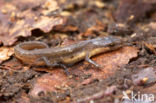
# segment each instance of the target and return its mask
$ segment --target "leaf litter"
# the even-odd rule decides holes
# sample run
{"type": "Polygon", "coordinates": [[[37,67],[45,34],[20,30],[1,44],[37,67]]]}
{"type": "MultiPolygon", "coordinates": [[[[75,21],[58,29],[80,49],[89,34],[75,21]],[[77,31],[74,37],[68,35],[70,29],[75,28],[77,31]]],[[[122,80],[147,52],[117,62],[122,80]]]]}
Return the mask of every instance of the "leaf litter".
{"type": "MultiPolygon", "coordinates": [[[[118,94],[122,89],[131,90],[138,90],[143,91],[142,87],[134,88],[130,81],[137,85],[145,86],[155,82],[154,66],[155,62],[154,56],[155,54],[155,39],[154,35],[155,23],[151,20],[155,20],[155,8],[154,4],[156,3],[154,0],[146,1],[148,0],[123,0],[119,1],[97,0],[94,1],[86,0],[73,1],[73,0],[33,0],[22,1],[18,0],[14,1],[10,1],[0,0],[0,42],[1,46],[0,51],[0,62],[3,63],[5,70],[1,68],[0,74],[2,72],[0,84],[2,89],[0,94],[5,101],[7,97],[13,97],[14,101],[24,101],[28,102],[32,101],[37,102],[45,102],[46,100],[58,102],[65,100],[65,102],[80,99],[86,102],[96,98],[96,101],[104,100],[101,102],[108,101],[119,98],[112,97],[116,91],[118,94]],[[13,50],[12,46],[22,41],[27,40],[27,38],[33,38],[34,34],[33,30],[40,30],[41,32],[47,38],[42,37],[40,40],[44,39],[47,43],[52,43],[52,41],[46,41],[52,38],[54,40],[60,37],[63,38],[62,34],[65,34],[66,40],[76,41],[89,39],[90,38],[94,38],[98,36],[115,35],[126,37],[132,39],[127,36],[137,37],[138,41],[145,40],[149,41],[143,44],[144,46],[140,46],[138,42],[133,42],[132,46],[125,46],[117,50],[105,53],[103,53],[92,58],[95,62],[103,66],[103,67],[99,69],[90,64],[85,61],[82,61],[70,67],[69,68],[69,72],[73,75],[68,77],[61,68],[38,68],[24,65],[17,61],[14,61],[14,57],[8,60],[13,54],[13,50]],[[145,68],[147,74],[142,70],[138,69],[137,66],[140,67],[144,66],[154,68],[152,69],[145,68]],[[106,80],[115,76],[115,78],[103,83],[102,80],[106,80]],[[18,96],[15,100],[14,95],[18,95],[22,93],[22,97],[18,96]],[[109,94],[108,98],[103,99],[105,94],[109,94]],[[132,78],[135,74],[139,78],[132,78]],[[89,85],[91,91],[86,90],[89,85]],[[97,84],[104,83],[103,87],[97,84]],[[108,88],[104,88],[108,82],[108,88]],[[58,37],[54,34],[60,34],[60,36],[58,37]],[[145,18],[147,22],[142,22],[145,18]],[[36,97],[34,98],[29,98],[28,96],[36,97]],[[109,96],[114,99],[109,100],[109,96]],[[150,72],[153,76],[149,77],[150,72]],[[133,71],[138,71],[137,73],[133,73],[133,71]],[[152,43],[148,43],[151,39],[152,43]],[[98,90],[102,92],[94,92],[98,90]],[[15,65],[20,63],[20,66],[15,65]],[[132,69],[132,72],[127,71],[132,69]],[[28,82],[33,81],[33,84],[28,82]],[[22,85],[16,82],[21,82],[22,85]],[[48,95],[49,92],[53,94],[48,95]],[[16,71],[22,71],[22,73],[16,71]],[[118,72],[120,71],[126,71],[124,72],[118,72]],[[95,83],[95,86],[91,86],[95,83]],[[22,80],[17,81],[18,79],[22,80]]],[[[154,91],[155,84],[143,92],[154,91]]],[[[37,31],[38,37],[40,34],[37,31]]]]}

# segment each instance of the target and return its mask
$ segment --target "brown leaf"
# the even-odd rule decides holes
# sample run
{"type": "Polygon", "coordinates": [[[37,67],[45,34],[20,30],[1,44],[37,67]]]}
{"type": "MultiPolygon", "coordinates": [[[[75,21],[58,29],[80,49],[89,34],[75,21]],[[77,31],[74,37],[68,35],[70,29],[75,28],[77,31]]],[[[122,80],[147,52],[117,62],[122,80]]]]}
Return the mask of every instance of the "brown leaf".
{"type": "Polygon", "coordinates": [[[156,53],[154,45],[147,43],[144,42],[144,44],[150,51],[156,55],[156,53]]]}
{"type": "Polygon", "coordinates": [[[42,12],[44,15],[48,15],[49,13],[58,9],[59,9],[58,2],[57,0],[46,0],[46,1],[43,5],[42,7],[45,8],[42,12]]]}
{"type": "Polygon", "coordinates": [[[42,16],[38,21],[38,22],[33,25],[33,28],[38,29],[40,29],[46,33],[51,31],[53,28],[55,26],[64,24],[64,19],[61,17],[48,17],[42,16]]]}
{"type": "Polygon", "coordinates": [[[0,8],[0,35],[0,42],[1,42],[5,45],[13,45],[18,39],[18,37],[27,37],[32,35],[31,31],[38,29],[46,33],[55,30],[62,32],[75,31],[85,32],[84,34],[88,36],[91,33],[104,30],[106,26],[102,19],[103,15],[98,15],[102,13],[95,10],[87,10],[82,12],[76,13],[70,16],[61,17],[61,8],[65,8],[67,9],[64,4],[65,4],[70,7],[70,3],[74,5],[75,3],[79,5],[80,7],[86,3],[86,1],[84,1],[78,2],[80,1],[69,2],[53,0],[44,0],[46,1],[39,0],[35,0],[21,1],[19,0],[7,2],[3,0],[3,4],[0,8]],[[52,13],[53,14],[54,13],[55,15],[48,15],[52,13]],[[58,12],[54,12],[57,11],[58,9],[58,12]]]}
{"type": "Polygon", "coordinates": [[[67,83],[67,76],[63,73],[60,71],[62,69],[55,71],[53,71],[54,73],[52,75],[48,74],[46,74],[37,79],[36,83],[35,83],[33,88],[31,92],[30,91],[30,95],[34,97],[38,97],[40,95],[38,94],[42,92],[46,93],[52,91],[56,91],[57,89],[57,87],[61,87],[62,85],[62,87],[66,85],[67,83]]]}
{"type": "Polygon", "coordinates": [[[74,18],[69,16],[70,17],[64,17],[64,23],[61,25],[55,26],[54,29],[55,30],[63,32],[74,31],[78,31],[77,23],[75,19],[74,18]]]}
{"type": "Polygon", "coordinates": [[[120,67],[126,64],[129,64],[127,63],[131,60],[130,59],[137,57],[138,49],[134,47],[124,47],[118,50],[106,53],[103,54],[93,58],[94,61],[102,66],[103,67],[99,70],[98,71],[95,67],[90,69],[86,71],[83,72],[87,73],[92,74],[92,78],[104,78],[109,77],[114,74],[116,70],[120,69],[120,67]]]}
{"type": "MultiPolygon", "coordinates": [[[[31,32],[29,28],[30,28],[32,23],[30,24],[30,22],[33,22],[32,19],[34,18],[34,13],[30,12],[29,13],[25,11],[20,11],[20,9],[16,7],[19,5],[17,2],[14,3],[14,2],[9,2],[8,4],[7,2],[4,2],[3,6],[0,7],[0,21],[1,23],[0,23],[0,30],[1,32],[0,32],[0,41],[2,41],[4,45],[12,45],[17,40],[17,37],[22,36],[26,37],[26,36],[30,36],[31,35],[31,32]],[[25,13],[25,14],[22,14],[22,13],[25,13]],[[28,22],[28,19],[30,22],[28,22]],[[16,5],[17,3],[18,5],[16,5]],[[31,19],[31,21],[30,20],[31,19]],[[27,14],[27,15],[26,15],[27,14]],[[31,16],[30,16],[31,15],[31,16]]],[[[26,3],[26,2],[25,3],[26,3]]],[[[27,2],[28,3],[28,2],[27,2]]],[[[21,5],[21,4],[20,4],[21,5]]],[[[29,10],[28,11],[29,11],[29,10]]]]}
{"type": "Polygon", "coordinates": [[[4,45],[10,45],[14,44],[20,36],[25,37],[31,36],[31,31],[35,29],[40,29],[45,32],[48,32],[52,30],[54,26],[58,25],[62,25],[62,23],[64,23],[63,18],[59,17],[54,18],[54,17],[51,18],[43,15],[47,10],[53,11],[52,10],[58,9],[57,2],[56,0],[44,0],[46,1],[38,0],[29,0],[25,2],[26,1],[15,0],[17,1],[12,1],[8,2],[4,1],[3,5],[0,8],[0,32],[0,42],[3,42],[4,45]],[[55,2],[56,6],[54,6],[54,4],[51,4],[55,2]],[[53,9],[51,8],[53,5],[53,9]],[[43,7],[40,6],[42,5],[43,7]],[[42,13],[42,17],[41,15],[42,13]]]}
{"type": "Polygon", "coordinates": [[[1,47],[0,50],[0,63],[2,63],[4,61],[9,59],[12,54],[13,56],[14,51],[13,48],[5,47],[1,47]]]}
{"type": "Polygon", "coordinates": [[[156,30],[156,22],[152,22],[148,25],[153,29],[156,30]]]}
{"type": "Polygon", "coordinates": [[[19,70],[21,69],[25,71],[31,68],[29,67],[31,66],[23,66],[19,60],[15,59],[11,59],[11,60],[4,62],[2,66],[2,69],[11,70],[13,71],[16,70],[14,71],[19,70]]]}

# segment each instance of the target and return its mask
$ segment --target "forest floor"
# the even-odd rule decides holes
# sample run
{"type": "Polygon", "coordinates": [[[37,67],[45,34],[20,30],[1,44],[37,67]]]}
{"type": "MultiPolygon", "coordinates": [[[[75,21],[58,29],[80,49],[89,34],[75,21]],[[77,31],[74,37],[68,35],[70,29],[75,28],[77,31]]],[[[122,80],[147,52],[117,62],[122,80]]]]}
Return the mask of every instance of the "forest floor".
{"type": "Polygon", "coordinates": [[[156,0],[22,0],[1,0],[0,3],[0,103],[156,103],[155,99],[156,97],[156,41],[156,0]],[[73,44],[80,41],[87,40],[104,36],[111,36],[120,38],[124,41],[121,48],[97,55],[90,58],[103,67],[99,69],[93,65],[85,61],[81,61],[73,65],[68,67],[69,75],[67,75],[63,69],[59,67],[58,68],[54,67],[37,66],[26,64],[15,57],[14,52],[14,46],[27,41],[41,41],[45,43],[50,47],[73,44]]]}

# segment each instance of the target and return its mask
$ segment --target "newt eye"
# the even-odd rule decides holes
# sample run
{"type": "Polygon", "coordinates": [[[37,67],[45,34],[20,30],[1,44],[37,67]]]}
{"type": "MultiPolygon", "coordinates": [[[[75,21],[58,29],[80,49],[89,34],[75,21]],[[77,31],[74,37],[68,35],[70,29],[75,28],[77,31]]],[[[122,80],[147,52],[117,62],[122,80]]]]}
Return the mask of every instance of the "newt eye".
{"type": "Polygon", "coordinates": [[[116,44],[112,43],[111,42],[110,46],[114,46],[116,44]]]}

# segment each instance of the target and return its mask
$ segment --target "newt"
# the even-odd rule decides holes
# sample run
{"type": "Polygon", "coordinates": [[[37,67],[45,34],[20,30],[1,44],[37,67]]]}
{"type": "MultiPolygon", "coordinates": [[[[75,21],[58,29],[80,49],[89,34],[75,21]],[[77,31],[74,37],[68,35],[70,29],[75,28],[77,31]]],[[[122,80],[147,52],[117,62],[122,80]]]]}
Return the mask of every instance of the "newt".
{"type": "Polygon", "coordinates": [[[105,37],[100,37],[93,39],[81,41],[77,43],[65,46],[57,47],[50,47],[46,44],[42,42],[36,41],[32,41],[24,42],[19,44],[14,47],[15,55],[18,59],[22,60],[23,62],[27,64],[40,66],[45,65],[51,67],[59,66],[65,68],[63,69],[67,70],[67,65],[72,65],[82,60],[85,60],[90,63],[96,66],[96,67],[100,67],[100,65],[96,63],[92,60],[90,58],[95,55],[106,52],[111,51],[117,49],[121,47],[123,42],[122,41],[121,39],[112,36],[109,36],[105,37]]]}

